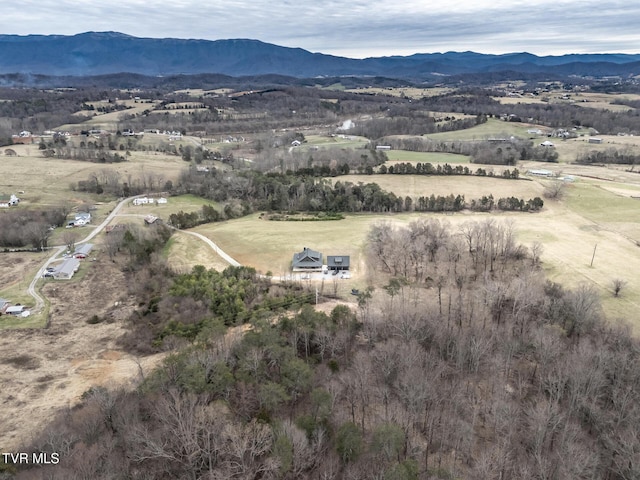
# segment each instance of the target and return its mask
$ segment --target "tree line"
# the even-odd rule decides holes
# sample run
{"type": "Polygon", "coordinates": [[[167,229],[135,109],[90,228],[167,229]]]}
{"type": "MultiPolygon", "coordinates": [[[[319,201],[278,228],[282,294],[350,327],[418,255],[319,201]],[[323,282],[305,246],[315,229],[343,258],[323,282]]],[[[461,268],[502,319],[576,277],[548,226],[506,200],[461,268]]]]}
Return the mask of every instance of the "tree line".
{"type": "Polygon", "coordinates": [[[472,163],[503,165],[516,165],[519,160],[531,160],[551,162],[557,162],[558,154],[555,149],[543,147],[528,139],[513,138],[506,136],[497,136],[495,140],[445,141],[436,141],[421,137],[390,137],[377,140],[373,145],[390,145],[393,149],[423,152],[448,153],[469,156],[472,163]]]}

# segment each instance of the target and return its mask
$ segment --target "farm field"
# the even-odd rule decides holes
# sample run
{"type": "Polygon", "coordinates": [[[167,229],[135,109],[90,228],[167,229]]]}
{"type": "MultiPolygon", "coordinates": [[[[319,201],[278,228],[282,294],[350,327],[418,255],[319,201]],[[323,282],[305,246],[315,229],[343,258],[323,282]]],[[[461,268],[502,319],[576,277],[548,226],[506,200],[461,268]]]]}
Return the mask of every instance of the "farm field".
{"type": "Polygon", "coordinates": [[[13,145],[18,156],[10,157],[2,156],[3,174],[0,178],[0,191],[14,192],[25,191],[20,196],[26,204],[51,205],[59,205],[61,201],[72,198],[79,202],[96,200],[90,195],[85,193],[70,191],[70,186],[81,180],[87,180],[92,174],[99,174],[106,169],[116,171],[120,176],[121,181],[126,181],[129,176],[134,179],[152,175],[158,181],[175,180],[186,163],[178,156],[161,154],[156,152],[133,152],[126,162],[116,163],[108,165],[83,161],[43,158],[36,145],[13,145]]]}
{"type": "Polygon", "coordinates": [[[426,138],[433,140],[450,141],[473,140],[482,140],[495,137],[506,138],[513,136],[524,138],[528,138],[531,136],[527,131],[532,125],[514,122],[507,122],[500,120],[489,118],[486,122],[475,126],[471,128],[455,131],[437,133],[425,135],[426,138]]]}
{"type": "MultiPolygon", "coordinates": [[[[332,178],[332,181],[351,182],[355,184],[362,183],[376,183],[383,189],[394,193],[398,196],[416,198],[421,196],[440,195],[464,195],[467,201],[492,194],[496,199],[500,197],[515,196],[526,200],[542,195],[542,188],[538,183],[525,180],[508,180],[492,177],[464,176],[431,176],[409,175],[376,174],[372,175],[349,175],[332,178]]],[[[496,166],[494,170],[498,173],[504,169],[496,166]]]]}
{"type": "Polygon", "coordinates": [[[389,161],[385,165],[392,165],[396,163],[406,162],[417,163],[419,162],[437,164],[437,163],[462,164],[470,164],[469,157],[470,156],[446,153],[428,152],[418,152],[402,150],[391,150],[386,152],[389,161]]]}

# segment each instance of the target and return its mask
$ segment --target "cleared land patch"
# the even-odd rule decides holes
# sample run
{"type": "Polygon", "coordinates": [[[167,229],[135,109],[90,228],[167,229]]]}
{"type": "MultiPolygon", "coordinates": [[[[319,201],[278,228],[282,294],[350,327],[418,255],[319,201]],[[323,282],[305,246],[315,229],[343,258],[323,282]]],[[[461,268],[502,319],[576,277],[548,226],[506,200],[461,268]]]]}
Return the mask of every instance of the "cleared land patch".
{"type": "MultiPolygon", "coordinates": [[[[464,195],[467,201],[492,194],[496,200],[501,197],[514,196],[527,200],[542,195],[543,190],[538,183],[525,180],[507,180],[498,178],[471,176],[425,176],[415,175],[375,174],[373,175],[349,175],[332,178],[333,183],[337,181],[357,183],[376,183],[383,189],[402,197],[407,196],[414,198],[422,196],[439,195],[464,195]]],[[[496,171],[501,171],[502,167],[496,167],[496,171]]]]}

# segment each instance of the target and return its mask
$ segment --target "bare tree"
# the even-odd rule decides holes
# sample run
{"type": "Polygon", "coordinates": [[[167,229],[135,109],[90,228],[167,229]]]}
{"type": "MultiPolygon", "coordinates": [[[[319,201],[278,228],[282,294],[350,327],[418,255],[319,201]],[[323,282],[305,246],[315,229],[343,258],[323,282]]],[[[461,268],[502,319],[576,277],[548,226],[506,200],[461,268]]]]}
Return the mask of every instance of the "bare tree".
{"type": "Polygon", "coordinates": [[[566,185],[562,180],[553,180],[548,183],[545,187],[543,194],[545,198],[551,199],[558,200],[562,199],[565,193],[566,185]]]}
{"type": "Polygon", "coordinates": [[[619,297],[621,293],[625,286],[626,288],[627,283],[624,279],[617,278],[612,281],[612,289],[614,297],[619,297]]]}

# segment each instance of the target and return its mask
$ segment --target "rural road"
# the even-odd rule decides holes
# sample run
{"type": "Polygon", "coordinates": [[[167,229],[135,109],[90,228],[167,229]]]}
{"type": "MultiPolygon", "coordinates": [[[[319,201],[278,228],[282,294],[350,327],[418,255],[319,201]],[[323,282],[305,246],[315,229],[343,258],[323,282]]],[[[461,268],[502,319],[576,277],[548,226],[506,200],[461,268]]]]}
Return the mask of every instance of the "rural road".
{"type": "MultiPolygon", "coordinates": [[[[40,312],[44,306],[44,300],[40,294],[36,291],[36,285],[38,281],[42,276],[46,268],[62,254],[67,249],[66,245],[62,246],[50,247],[55,249],[55,253],[50,257],[46,261],[42,268],[38,270],[31,282],[27,290],[29,295],[35,299],[35,306],[30,310],[33,312],[40,312]]],[[[93,231],[83,239],[75,244],[80,244],[88,242],[100,233],[111,221],[118,213],[124,205],[141,195],[126,198],[119,202],[102,223],[95,227],[93,231]]]]}
{"type": "MultiPolygon", "coordinates": [[[[33,312],[40,312],[44,306],[45,302],[43,298],[36,290],[36,285],[39,279],[41,279],[45,269],[61,255],[66,251],[66,245],[61,246],[55,246],[50,248],[55,249],[55,253],[47,259],[43,266],[36,274],[30,283],[28,290],[28,294],[35,299],[35,306],[30,310],[33,312]]],[[[101,224],[97,226],[83,239],[77,242],[76,245],[87,243],[95,237],[117,216],[124,205],[142,195],[138,195],[123,199],[118,203],[101,224]]],[[[241,264],[225,252],[215,243],[204,235],[194,232],[179,230],[180,232],[197,237],[208,245],[223,259],[232,266],[239,267],[241,264]]],[[[140,215],[128,215],[124,214],[120,216],[142,216],[140,215]]]]}

